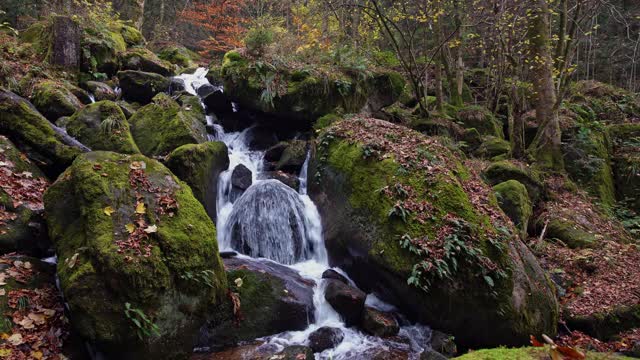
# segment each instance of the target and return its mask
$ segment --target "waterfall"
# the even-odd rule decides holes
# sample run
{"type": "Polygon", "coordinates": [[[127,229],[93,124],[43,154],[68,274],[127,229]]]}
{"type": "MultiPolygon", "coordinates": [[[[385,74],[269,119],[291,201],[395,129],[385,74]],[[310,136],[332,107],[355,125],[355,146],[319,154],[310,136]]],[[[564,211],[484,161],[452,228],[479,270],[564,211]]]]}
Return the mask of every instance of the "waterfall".
{"type": "MultiPolygon", "coordinates": [[[[229,168],[219,175],[217,197],[217,237],[221,250],[233,250],[254,257],[263,257],[289,266],[316,284],[314,290],[315,321],[305,330],[288,332],[264,338],[268,345],[280,348],[291,345],[305,345],[310,333],[324,326],[340,328],[345,336],[343,342],[334,349],[330,349],[316,355],[317,359],[347,360],[364,358],[360,355],[374,347],[389,348],[387,340],[366,335],[354,328],[347,328],[340,316],[324,298],[326,283],[321,274],[330,267],[322,235],[322,224],[320,215],[315,205],[307,193],[309,164],[311,156],[309,151],[299,175],[300,188],[296,191],[276,180],[262,180],[264,152],[251,150],[249,146],[255,126],[242,131],[227,133],[217,121],[215,114],[207,114],[207,123],[215,132],[209,135],[209,140],[225,142],[229,152],[229,168]],[[252,185],[239,197],[232,185],[233,170],[242,164],[252,172],[252,185]]],[[[197,89],[204,85],[210,85],[206,77],[208,69],[200,68],[193,74],[184,74],[176,77],[184,82],[186,92],[197,96],[197,89]]],[[[402,327],[401,334],[429,333],[429,328],[421,325],[402,327]]],[[[389,305],[370,295],[367,299],[367,305],[381,309],[390,309],[389,305]]],[[[415,346],[405,344],[413,359],[417,359],[422,349],[415,346]]],[[[334,269],[348,278],[347,274],[338,268],[334,269]]],[[[232,103],[235,112],[239,107],[232,103]]]]}

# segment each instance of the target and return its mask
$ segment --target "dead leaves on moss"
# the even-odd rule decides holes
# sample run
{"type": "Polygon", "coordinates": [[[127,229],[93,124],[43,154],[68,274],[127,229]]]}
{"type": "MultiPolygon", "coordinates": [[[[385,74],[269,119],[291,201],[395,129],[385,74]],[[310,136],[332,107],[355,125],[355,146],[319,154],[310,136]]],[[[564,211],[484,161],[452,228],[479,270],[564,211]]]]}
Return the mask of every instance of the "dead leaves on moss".
{"type": "MultiPolygon", "coordinates": [[[[10,327],[10,332],[0,334],[0,358],[15,359],[67,359],[62,353],[63,344],[68,334],[68,322],[64,315],[64,308],[60,294],[52,284],[47,283],[43,286],[34,289],[20,288],[8,291],[3,287],[4,298],[0,301],[7,301],[8,311],[0,315],[5,327],[10,327]]],[[[0,263],[7,267],[0,273],[0,277],[6,280],[10,278],[20,284],[28,284],[38,273],[28,261],[15,260],[13,253],[0,257],[0,263]]]]}

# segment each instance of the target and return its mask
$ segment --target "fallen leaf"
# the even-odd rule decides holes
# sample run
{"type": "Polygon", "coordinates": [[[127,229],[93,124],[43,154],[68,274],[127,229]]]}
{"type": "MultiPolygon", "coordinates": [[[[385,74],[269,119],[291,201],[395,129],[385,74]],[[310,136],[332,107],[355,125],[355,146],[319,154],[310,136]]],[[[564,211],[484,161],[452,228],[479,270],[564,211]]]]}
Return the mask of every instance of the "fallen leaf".
{"type": "Polygon", "coordinates": [[[135,161],[131,163],[130,168],[131,169],[135,170],[146,169],[146,163],[143,161],[135,161]]]}
{"type": "Polygon", "coordinates": [[[31,353],[31,356],[36,359],[39,360],[43,358],[43,353],[39,351],[35,351],[31,353]]]}
{"type": "Polygon", "coordinates": [[[79,255],[79,253],[75,253],[70,259],[65,260],[65,264],[66,262],[69,268],[73,268],[75,265],[77,261],[77,259],[79,255]]]}
{"type": "Polygon", "coordinates": [[[51,317],[55,315],[56,311],[52,309],[46,309],[46,308],[41,310],[44,315],[48,317],[51,317]]]}
{"type": "Polygon", "coordinates": [[[6,295],[6,290],[4,289],[0,289],[0,296],[2,296],[6,295]]]}
{"type": "Polygon", "coordinates": [[[45,316],[41,314],[33,313],[29,313],[28,316],[29,319],[33,320],[34,323],[38,325],[41,325],[45,323],[46,321],[45,316]]]}
{"type": "Polygon", "coordinates": [[[6,274],[4,273],[0,273],[0,285],[6,285],[6,281],[5,283],[6,278],[6,274]]]}
{"type": "Polygon", "coordinates": [[[15,262],[13,263],[15,267],[22,267],[24,263],[22,261],[18,260],[15,260],[17,261],[13,261],[15,262]]]}
{"type": "Polygon", "coordinates": [[[535,347],[543,347],[544,345],[544,344],[540,342],[532,335],[530,335],[530,343],[535,347]]]}
{"type": "Polygon", "coordinates": [[[9,357],[11,355],[12,351],[13,350],[9,349],[3,348],[4,349],[0,349],[0,357],[9,357]]]}
{"type": "Polygon", "coordinates": [[[131,223],[130,223],[126,225],[125,226],[126,231],[130,234],[134,232],[135,230],[135,225],[131,223]]]}
{"type": "Polygon", "coordinates": [[[573,348],[564,346],[557,346],[557,350],[563,355],[567,358],[571,360],[581,360],[585,359],[585,354],[573,348]]]}
{"type": "Polygon", "coordinates": [[[138,202],[136,208],[136,213],[139,214],[145,214],[146,210],[146,207],[144,203],[142,202],[138,202]]]}
{"type": "Polygon", "coordinates": [[[152,225],[148,227],[143,231],[148,234],[155,233],[157,232],[157,227],[156,225],[152,225]]]}
{"type": "Polygon", "coordinates": [[[110,206],[108,206],[104,208],[104,212],[107,216],[111,216],[114,211],[114,209],[110,206]]]}
{"type": "Polygon", "coordinates": [[[25,329],[32,329],[36,326],[34,326],[34,321],[31,319],[27,317],[24,318],[18,322],[16,323],[21,326],[25,329]]]}
{"type": "Polygon", "coordinates": [[[23,266],[25,267],[23,268],[30,269],[32,268],[32,264],[31,263],[27,261],[28,262],[24,262],[23,266]]]}
{"type": "Polygon", "coordinates": [[[243,283],[243,282],[242,278],[236,278],[234,281],[234,282],[238,288],[242,287],[243,283]]]}

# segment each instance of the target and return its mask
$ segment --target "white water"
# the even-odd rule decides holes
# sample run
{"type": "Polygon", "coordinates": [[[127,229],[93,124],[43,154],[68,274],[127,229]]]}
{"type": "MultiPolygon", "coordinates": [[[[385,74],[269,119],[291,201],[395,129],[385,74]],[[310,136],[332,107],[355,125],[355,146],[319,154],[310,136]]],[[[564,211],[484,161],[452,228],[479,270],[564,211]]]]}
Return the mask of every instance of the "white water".
{"type": "Polygon", "coordinates": [[[95,100],[95,96],[93,94],[89,93],[88,95],[90,100],[92,104],[96,102],[95,100]]]}
{"type": "MultiPolygon", "coordinates": [[[[306,330],[288,332],[264,338],[268,345],[274,345],[281,348],[291,345],[307,344],[309,334],[321,327],[329,326],[342,329],[345,339],[335,348],[316,354],[316,359],[330,359],[334,360],[363,359],[362,353],[373,348],[388,349],[391,344],[395,349],[402,348],[411,354],[411,359],[417,359],[425,342],[412,340],[430,334],[429,328],[421,325],[402,327],[400,334],[411,338],[412,345],[396,343],[367,335],[354,328],[347,328],[340,316],[324,298],[326,283],[321,274],[330,268],[322,234],[322,225],[320,215],[314,203],[307,194],[309,153],[299,175],[300,186],[297,193],[276,180],[259,180],[263,167],[264,152],[250,150],[249,145],[253,128],[238,132],[226,133],[221,125],[215,123],[215,115],[207,115],[207,123],[215,129],[216,135],[210,135],[209,139],[224,142],[228,147],[230,164],[228,170],[220,174],[218,181],[217,206],[217,228],[220,251],[232,250],[243,253],[242,245],[233,247],[233,224],[244,225],[242,239],[252,247],[251,251],[268,258],[285,264],[298,271],[300,275],[315,282],[313,299],[315,310],[315,320],[306,330]],[[253,184],[238,198],[234,193],[231,181],[233,170],[240,165],[245,165],[252,173],[253,184]],[[293,239],[296,235],[301,245],[299,251],[295,251],[293,239]]],[[[200,68],[193,74],[184,74],[176,77],[184,81],[186,91],[196,96],[198,87],[209,83],[206,77],[207,69],[200,68]]],[[[366,301],[367,305],[385,311],[396,310],[393,306],[385,303],[371,294],[366,301]]],[[[333,268],[339,272],[349,278],[341,269],[333,268]]]]}

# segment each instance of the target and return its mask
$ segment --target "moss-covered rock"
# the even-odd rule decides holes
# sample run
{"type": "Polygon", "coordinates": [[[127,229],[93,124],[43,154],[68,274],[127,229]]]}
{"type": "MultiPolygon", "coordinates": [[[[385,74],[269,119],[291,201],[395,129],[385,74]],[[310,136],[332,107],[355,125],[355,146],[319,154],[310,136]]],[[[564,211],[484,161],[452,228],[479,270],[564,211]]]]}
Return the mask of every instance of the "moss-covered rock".
{"type": "Polygon", "coordinates": [[[342,119],[339,115],[331,113],[323,116],[319,118],[318,119],[314,124],[313,126],[314,130],[319,131],[342,119]]]}
{"type": "Polygon", "coordinates": [[[101,101],[87,106],[83,109],[72,116],[66,126],[67,133],[77,139],[95,151],[99,150],[112,151],[124,154],[135,154],[140,152],[131,134],[128,122],[119,106],[115,103],[111,101],[101,101]]]}
{"type": "Polygon", "coordinates": [[[196,53],[179,44],[166,44],[158,49],[157,52],[159,58],[166,61],[184,68],[189,68],[194,66],[195,62],[199,60],[200,56],[196,53]]]}
{"type": "Polygon", "coordinates": [[[306,141],[300,140],[293,140],[287,144],[278,160],[276,164],[276,170],[281,170],[295,173],[299,173],[306,159],[308,146],[306,141]]]}
{"type": "Polygon", "coordinates": [[[579,127],[566,130],[563,133],[562,151],[563,149],[565,167],[572,180],[576,181],[579,185],[589,192],[592,196],[596,197],[603,206],[610,208],[615,204],[615,192],[610,153],[611,153],[611,144],[608,135],[606,131],[592,129],[585,127],[579,127]]]}
{"type": "Polygon", "coordinates": [[[566,317],[567,325],[574,329],[579,330],[596,338],[606,340],[613,340],[615,336],[630,329],[638,328],[640,325],[640,303],[632,306],[619,306],[611,309],[605,312],[600,312],[588,315],[576,316],[568,312],[566,317]]]}
{"type": "Polygon", "coordinates": [[[558,239],[571,248],[583,248],[597,246],[597,237],[587,229],[570,219],[558,217],[553,217],[552,214],[547,225],[547,237],[558,239]]]}
{"type": "Polygon", "coordinates": [[[579,121],[598,121],[613,124],[621,124],[626,122],[630,119],[640,116],[640,98],[635,94],[624,89],[596,81],[590,80],[586,81],[579,81],[572,85],[570,97],[567,102],[570,109],[576,113],[579,121]]]}
{"type": "Polygon", "coordinates": [[[479,147],[475,150],[474,154],[480,157],[491,159],[497,159],[501,160],[506,158],[509,154],[511,150],[511,146],[510,142],[501,138],[493,136],[488,136],[483,138],[483,140],[479,147]]]}
{"type": "Polygon", "coordinates": [[[50,43],[50,37],[51,33],[49,30],[50,25],[46,22],[36,22],[25,30],[20,32],[19,35],[21,41],[27,43],[31,44],[35,52],[39,54],[46,54],[48,50],[50,43]]]}
{"type": "Polygon", "coordinates": [[[240,307],[241,319],[234,319],[231,310],[219,313],[224,317],[213,322],[209,325],[208,330],[201,346],[223,347],[236,345],[240,342],[253,340],[257,338],[287,331],[307,329],[309,323],[313,321],[314,306],[313,301],[313,282],[304,279],[296,272],[287,267],[271,261],[266,260],[241,258],[224,259],[228,280],[236,284],[234,289],[240,300],[240,307]]]}
{"type": "Polygon", "coordinates": [[[128,46],[132,47],[133,46],[142,46],[146,43],[144,37],[140,31],[134,27],[126,25],[123,25],[120,30],[120,34],[122,35],[123,39],[128,46]]]}
{"type": "Polygon", "coordinates": [[[401,76],[393,72],[376,72],[372,74],[354,74],[336,70],[320,71],[280,68],[261,62],[253,62],[236,51],[231,51],[224,56],[221,73],[226,93],[243,107],[274,115],[273,121],[279,120],[289,127],[309,129],[316,119],[340,109],[348,113],[356,113],[366,107],[368,111],[374,112],[394,103],[402,92],[404,81],[401,76]],[[277,85],[273,80],[278,79],[277,85]]]}
{"type": "Polygon", "coordinates": [[[86,89],[92,93],[96,101],[101,101],[105,100],[114,101],[116,100],[117,96],[114,90],[108,85],[106,83],[93,81],[87,81],[84,85],[86,89]]]}
{"type": "Polygon", "coordinates": [[[46,119],[27,101],[11,92],[0,89],[0,133],[4,134],[24,152],[31,161],[42,166],[49,175],[56,176],[65,169],[82,150],[71,145],[62,133],[55,131],[51,123],[46,119]]]}
{"type": "Polygon", "coordinates": [[[152,73],[156,73],[165,76],[172,76],[175,72],[172,64],[157,57],[158,56],[146,48],[136,47],[128,50],[119,54],[122,70],[134,70],[152,73]]]}
{"type": "MultiPolygon", "coordinates": [[[[550,357],[549,347],[526,347],[524,348],[503,348],[487,349],[472,351],[459,357],[453,358],[456,360],[542,360],[551,358],[550,357]]],[[[631,358],[611,353],[586,352],[586,360],[631,360],[631,358]]]]}
{"type": "Polygon", "coordinates": [[[484,107],[474,105],[470,105],[458,110],[455,115],[456,120],[465,128],[474,128],[479,131],[482,135],[486,135],[496,137],[502,139],[504,136],[502,125],[496,118],[494,114],[484,107]]]}
{"type": "Polygon", "coordinates": [[[153,99],[153,103],[139,109],[129,120],[133,136],[141,152],[148,156],[166,155],[182,145],[203,143],[207,140],[205,126],[206,120],[201,107],[194,107],[187,104],[182,106],[165,94],[159,94],[153,99]]]}
{"type": "Polygon", "coordinates": [[[108,356],[126,359],[156,357],[169,359],[186,357],[192,350],[193,341],[207,314],[214,313],[223,300],[227,289],[226,277],[218,251],[215,227],[189,188],[158,162],[140,155],[131,156],[107,152],[92,152],[78,157],[73,164],[46,192],[44,200],[50,236],[56,247],[60,285],[69,307],[71,323],[78,333],[108,356]]]}
{"type": "Polygon", "coordinates": [[[520,231],[521,239],[526,239],[528,224],[533,212],[533,208],[526,187],[521,183],[516,180],[509,180],[493,187],[500,207],[520,231]]]}
{"type": "Polygon", "coordinates": [[[525,344],[530,334],[555,333],[558,311],[553,288],[533,256],[519,239],[507,217],[500,212],[492,191],[462,165],[459,158],[437,140],[380,120],[360,119],[339,122],[325,130],[321,135],[312,171],[311,193],[322,215],[326,246],[333,263],[345,270],[362,290],[371,292],[394,304],[411,317],[453,334],[463,347],[476,347],[491,344],[525,344]]]}
{"type": "Polygon", "coordinates": [[[509,180],[516,180],[524,185],[533,203],[537,202],[543,195],[544,185],[540,174],[526,165],[515,162],[505,161],[493,162],[483,173],[483,176],[488,183],[493,186],[509,180]]]}
{"type": "Polygon", "coordinates": [[[0,253],[4,254],[17,251],[33,256],[43,256],[50,247],[42,212],[41,194],[48,185],[48,181],[42,171],[27,159],[11,142],[8,138],[0,135],[0,170],[3,174],[0,186],[0,253]],[[23,197],[26,193],[29,197],[23,197]]]}
{"type": "Polygon", "coordinates": [[[153,98],[157,94],[168,90],[170,85],[170,80],[159,74],[129,70],[127,71],[122,71],[117,74],[124,98],[129,101],[136,102],[143,104],[148,104],[153,98]]]}
{"type": "Polygon", "coordinates": [[[83,106],[82,102],[72,93],[66,84],[50,80],[46,80],[40,82],[34,86],[32,98],[33,105],[50,121],[54,122],[60,117],[72,115],[83,106]]]}
{"type": "Polygon", "coordinates": [[[120,24],[100,24],[96,26],[85,28],[81,44],[82,49],[81,70],[86,73],[103,74],[109,77],[114,75],[120,69],[120,64],[118,54],[127,50],[127,44],[121,31],[122,27],[120,24]]]}
{"type": "Polygon", "coordinates": [[[181,146],[170,153],[166,160],[167,167],[179,178],[187,183],[191,188],[195,196],[205,207],[210,217],[215,221],[216,217],[216,210],[218,183],[218,178],[221,172],[226,171],[229,165],[228,149],[224,143],[220,142],[207,142],[202,144],[190,144],[181,146]]]}

